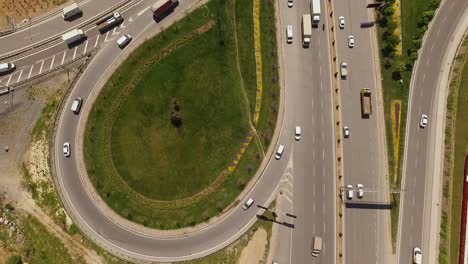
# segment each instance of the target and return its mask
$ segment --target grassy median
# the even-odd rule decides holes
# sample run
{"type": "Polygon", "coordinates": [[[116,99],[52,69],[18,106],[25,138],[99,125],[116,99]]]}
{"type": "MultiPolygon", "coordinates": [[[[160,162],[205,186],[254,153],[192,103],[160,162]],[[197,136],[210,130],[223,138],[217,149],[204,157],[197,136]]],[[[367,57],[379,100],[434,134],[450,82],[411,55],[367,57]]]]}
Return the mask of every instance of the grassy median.
{"type": "MultiPolygon", "coordinates": [[[[277,56],[263,56],[264,77],[274,79],[275,83],[268,85],[272,80],[264,80],[264,99],[257,131],[262,137],[254,136],[239,162],[235,171],[203,199],[181,206],[178,199],[190,200],[193,195],[203,192],[226,171],[240,149],[251,127],[249,123],[256,99],[255,60],[253,49],[253,25],[252,0],[213,0],[141,46],[120,66],[103,89],[94,106],[86,127],[85,138],[85,158],[90,178],[98,192],[108,205],[123,217],[146,226],[163,229],[173,229],[197,224],[218,214],[231,204],[256,171],[264,155],[263,150],[268,147],[276,120],[277,98],[278,91],[277,74],[272,65],[277,56]]],[[[262,38],[268,38],[268,48],[275,48],[275,31],[262,29],[262,38]]],[[[265,18],[271,18],[274,10],[272,5],[262,8],[262,25],[272,23],[265,18]]]]}

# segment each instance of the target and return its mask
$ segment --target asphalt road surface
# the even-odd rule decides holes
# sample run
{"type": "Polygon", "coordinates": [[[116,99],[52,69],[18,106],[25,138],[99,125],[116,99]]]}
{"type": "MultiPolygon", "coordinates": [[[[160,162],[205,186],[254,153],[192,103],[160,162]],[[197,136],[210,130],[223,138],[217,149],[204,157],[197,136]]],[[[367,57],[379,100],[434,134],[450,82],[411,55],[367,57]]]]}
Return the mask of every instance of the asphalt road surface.
{"type": "Polygon", "coordinates": [[[446,67],[443,59],[450,45],[459,45],[451,41],[456,27],[468,7],[468,2],[464,0],[452,0],[443,2],[427,33],[414,76],[410,99],[410,106],[407,125],[407,134],[404,165],[404,180],[402,201],[400,209],[401,214],[398,244],[399,263],[407,263],[411,261],[413,248],[418,247],[422,248],[423,263],[436,263],[434,259],[426,257],[430,254],[429,250],[438,250],[438,248],[430,248],[430,239],[434,239],[430,233],[431,217],[431,202],[438,193],[433,193],[432,180],[436,177],[441,177],[440,173],[434,169],[434,160],[443,157],[435,155],[435,143],[441,139],[436,137],[435,117],[437,112],[438,100],[445,100],[445,98],[439,98],[439,91],[438,82],[442,68],[446,67]],[[419,128],[420,114],[427,114],[429,118],[428,126],[424,129],[419,128]]]}
{"type": "MultiPolygon", "coordinates": [[[[97,1],[89,0],[85,0],[79,3],[80,7],[83,11],[83,16],[70,21],[65,21],[61,15],[61,12],[54,15],[36,24],[31,24],[31,26],[26,26],[11,34],[0,37],[0,41],[3,45],[0,45],[0,54],[4,54],[12,52],[55,36],[60,35],[74,28],[92,18],[107,10],[109,7],[114,6],[125,0],[101,0],[97,1]]],[[[18,24],[20,21],[16,21],[18,24]]]]}
{"type": "Polygon", "coordinates": [[[352,2],[348,1],[340,2],[334,1],[334,10],[337,54],[337,63],[347,62],[348,72],[346,79],[342,80],[338,72],[341,101],[341,110],[342,126],[348,126],[350,130],[350,137],[343,140],[344,185],[352,185],[354,189],[354,197],[351,201],[346,199],[346,192],[343,199],[347,202],[344,213],[345,219],[344,233],[345,243],[345,253],[344,258],[346,263],[387,263],[387,256],[391,254],[390,220],[390,213],[388,203],[389,191],[385,161],[386,146],[383,139],[385,130],[381,108],[383,103],[378,98],[378,89],[380,89],[380,80],[377,79],[378,59],[374,57],[374,34],[371,28],[361,28],[360,23],[372,21],[371,11],[366,8],[367,2],[352,2]],[[361,88],[370,88],[372,93],[372,113],[368,119],[362,118],[361,114],[360,93],[361,88]],[[356,184],[364,184],[364,197],[360,200],[356,195],[356,184]],[[338,17],[345,16],[345,29],[339,29],[338,17]],[[348,35],[353,35],[355,39],[355,44],[353,48],[348,47],[348,35]]]}
{"type": "MultiPolygon", "coordinates": [[[[85,72],[80,78],[71,94],[59,119],[59,123],[55,141],[56,170],[60,189],[64,196],[64,202],[72,215],[84,232],[100,245],[112,252],[131,258],[154,261],[170,261],[183,260],[205,256],[229,244],[245,232],[257,219],[256,214],[261,214],[265,210],[256,206],[265,206],[272,200],[289,159],[292,154],[293,128],[288,126],[280,136],[280,142],[287,144],[286,150],[281,160],[270,160],[268,166],[262,176],[247,196],[254,199],[255,203],[249,210],[245,211],[240,208],[243,202],[225,217],[205,229],[178,237],[161,236],[151,231],[144,233],[140,232],[123,222],[115,222],[104,209],[97,205],[83,185],[81,172],[77,169],[80,165],[77,161],[78,150],[82,148],[78,136],[85,121],[82,117],[85,111],[91,107],[90,94],[98,94],[100,87],[95,86],[104,74],[108,74],[107,69],[120,60],[119,56],[121,52],[113,42],[103,46],[103,47],[90,64],[85,72]],[[76,116],[69,110],[72,100],[76,97],[82,97],[84,101],[81,114],[76,116]],[[64,158],[62,152],[62,143],[71,141],[71,158],[64,158]]],[[[175,12],[161,22],[159,26],[154,22],[150,11],[146,10],[121,32],[131,34],[136,40],[149,34],[150,31],[160,30],[161,26],[167,27],[167,23],[175,19],[175,15],[184,15],[184,9],[193,4],[193,1],[180,1],[180,5],[176,8],[175,12]]],[[[312,131],[305,132],[304,136],[312,131]]]]}
{"type": "MultiPolygon", "coordinates": [[[[285,80],[286,102],[285,120],[283,126],[283,133],[289,133],[288,141],[293,143],[289,145],[293,148],[284,177],[287,179],[284,193],[288,198],[284,206],[297,218],[291,218],[294,228],[279,226],[279,248],[275,257],[280,263],[336,263],[336,202],[335,144],[335,137],[331,80],[331,68],[328,31],[324,31],[320,28],[313,28],[310,48],[303,48],[301,31],[302,15],[310,12],[310,1],[295,1],[293,7],[289,8],[286,1],[280,1],[280,22],[285,80]],[[323,238],[323,249],[319,256],[314,258],[311,254],[312,239],[315,235],[323,238]],[[286,44],[286,25],[293,25],[294,39],[292,44],[286,44]],[[302,127],[302,136],[300,141],[294,142],[293,135],[296,124],[302,127]]],[[[326,8],[326,2],[322,0],[322,9],[326,8]]]]}

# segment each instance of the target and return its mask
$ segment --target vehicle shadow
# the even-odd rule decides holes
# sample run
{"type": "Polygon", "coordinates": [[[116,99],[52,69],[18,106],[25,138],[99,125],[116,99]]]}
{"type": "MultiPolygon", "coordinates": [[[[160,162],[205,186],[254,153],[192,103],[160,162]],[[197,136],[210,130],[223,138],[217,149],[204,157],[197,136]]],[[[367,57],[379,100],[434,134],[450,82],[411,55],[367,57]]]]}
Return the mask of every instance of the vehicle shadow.
{"type": "Polygon", "coordinates": [[[366,209],[388,210],[390,210],[392,209],[392,205],[391,203],[371,202],[350,201],[349,201],[346,201],[345,204],[346,208],[366,209]]]}
{"type": "Polygon", "coordinates": [[[285,222],[284,221],[282,222],[277,221],[275,218],[270,218],[266,216],[257,214],[256,217],[260,220],[269,221],[275,223],[291,228],[295,228],[295,225],[291,223],[285,222]]]}

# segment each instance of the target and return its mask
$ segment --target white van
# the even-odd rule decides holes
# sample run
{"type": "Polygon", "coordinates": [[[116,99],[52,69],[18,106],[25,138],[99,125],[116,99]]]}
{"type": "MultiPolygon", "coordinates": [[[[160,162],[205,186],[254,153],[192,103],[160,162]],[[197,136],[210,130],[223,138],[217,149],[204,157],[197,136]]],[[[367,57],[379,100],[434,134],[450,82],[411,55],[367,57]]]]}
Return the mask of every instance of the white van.
{"type": "Polygon", "coordinates": [[[251,207],[251,206],[254,202],[255,201],[251,198],[250,198],[244,203],[243,208],[245,210],[246,210],[251,207]]]}
{"type": "Polygon", "coordinates": [[[71,111],[72,111],[76,114],[78,114],[80,111],[83,99],[79,97],[77,97],[73,102],[71,107],[71,111]]]}
{"type": "Polygon", "coordinates": [[[287,43],[292,43],[293,41],[293,32],[292,25],[287,25],[287,31],[286,29],[287,37],[287,43]]]}
{"type": "Polygon", "coordinates": [[[281,157],[284,151],[284,147],[283,145],[279,145],[279,146],[275,155],[275,159],[279,160],[281,157]]]}
{"type": "Polygon", "coordinates": [[[77,3],[74,3],[70,5],[65,7],[62,12],[62,17],[65,19],[63,20],[67,20],[77,15],[82,13],[82,11],[79,7],[77,3]]]}
{"type": "Polygon", "coordinates": [[[11,63],[0,63],[0,73],[4,73],[15,70],[16,67],[15,64],[11,63]]]}
{"type": "Polygon", "coordinates": [[[314,238],[312,240],[312,256],[317,257],[322,250],[322,238],[318,236],[314,236],[314,238]]]}

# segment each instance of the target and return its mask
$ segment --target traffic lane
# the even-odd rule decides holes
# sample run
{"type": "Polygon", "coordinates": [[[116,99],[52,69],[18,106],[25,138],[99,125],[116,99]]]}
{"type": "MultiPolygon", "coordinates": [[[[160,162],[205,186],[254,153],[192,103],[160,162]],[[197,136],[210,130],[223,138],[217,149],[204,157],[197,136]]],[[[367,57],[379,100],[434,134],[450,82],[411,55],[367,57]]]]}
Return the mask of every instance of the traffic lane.
{"type": "MultiPolygon", "coordinates": [[[[466,8],[466,2],[460,1],[454,1],[450,4],[444,3],[432,24],[432,28],[426,38],[425,44],[421,53],[413,89],[411,116],[410,122],[416,125],[419,120],[422,108],[424,108],[426,113],[429,105],[433,108],[435,98],[434,95],[436,89],[435,84],[438,78],[438,74],[444,54],[447,49],[450,37],[453,33],[454,26],[466,8]],[[444,41],[436,41],[441,38],[444,41]]],[[[402,228],[400,240],[400,262],[411,258],[411,249],[416,244],[420,246],[425,253],[427,246],[422,238],[423,219],[421,219],[424,212],[425,190],[421,186],[426,186],[426,182],[425,178],[426,172],[419,171],[412,166],[410,158],[420,155],[416,150],[412,152],[408,149],[407,159],[406,163],[407,169],[405,179],[405,189],[410,190],[406,186],[419,186],[412,192],[405,192],[403,204],[402,221],[402,228]],[[420,206],[414,208],[413,203],[417,199],[420,206]],[[415,223],[414,228],[410,228],[404,224],[415,223]],[[416,179],[411,179],[411,177],[417,177],[418,183],[415,183],[416,179]],[[410,239],[405,238],[410,235],[410,239]]],[[[415,144],[419,138],[414,128],[410,128],[408,140],[408,148],[415,144]]],[[[431,116],[429,113],[429,124],[426,130],[431,129],[431,116]]],[[[421,162],[425,164],[426,160],[421,162]]]]}
{"type": "MultiPolygon", "coordinates": [[[[81,221],[85,218],[88,226],[98,231],[101,236],[99,240],[103,241],[103,237],[129,249],[139,252],[148,252],[155,255],[179,256],[182,251],[188,251],[194,252],[208,247],[201,241],[210,241],[210,245],[221,245],[220,241],[225,239],[227,234],[232,234],[239,231],[240,227],[243,227],[247,221],[254,218],[246,219],[243,211],[237,212],[236,210],[233,214],[240,214],[236,217],[230,217],[223,221],[222,228],[210,228],[199,234],[194,234],[188,235],[182,242],[178,239],[166,239],[162,242],[143,236],[128,232],[118,225],[108,220],[92,202],[87,195],[76,172],[76,164],[73,162],[64,162],[62,167],[60,163],[57,168],[61,171],[60,178],[62,187],[68,195],[68,201],[80,201],[72,204],[76,210],[81,212],[81,221]],[[126,237],[126,241],[119,241],[122,237],[126,237]],[[176,247],[181,249],[174,253],[176,247]],[[238,217],[246,221],[239,221],[238,217]],[[160,253],[157,249],[161,249],[160,253]]],[[[67,105],[69,105],[73,97],[80,96],[86,98],[87,94],[85,91],[94,85],[104,69],[100,64],[108,65],[99,58],[113,58],[114,51],[106,48],[106,52],[100,53],[96,59],[96,63],[91,64],[87,71],[92,74],[82,76],[77,87],[73,92],[67,105]]],[[[76,123],[72,122],[74,118],[64,119],[62,116],[60,128],[65,130],[58,133],[56,155],[61,156],[60,150],[61,144],[66,138],[75,138],[76,123]]],[[[256,204],[262,204],[271,194],[278,181],[272,180],[270,177],[261,177],[258,185],[269,190],[260,193],[254,197],[256,204]]],[[[280,161],[267,168],[267,175],[277,175],[278,179],[281,175],[276,173],[284,166],[280,161]]],[[[248,213],[254,215],[254,209],[247,212],[248,213]]],[[[123,250],[114,245],[112,247],[117,250],[123,250]]],[[[286,152],[283,158],[287,159],[288,154],[286,152]]],[[[220,223],[214,226],[219,227],[220,223]]],[[[128,253],[133,255],[136,253],[128,253]]]]}
{"type": "Polygon", "coordinates": [[[80,3],[80,6],[83,11],[83,16],[71,21],[65,21],[62,17],[60,13],[51,18],[40,23],[31,25],[31,27],[26,27],[11,34],[0,37],[2,44],[0,47],[0,54],[7,53],[19,49],[18,44],[19,44],[23,47],[39,42],[54,36],[59,35],[73,28],[104,11],[110,7],[116,5],[123,0],[101,0],[95,1],[88,1],[80,3]]]}

